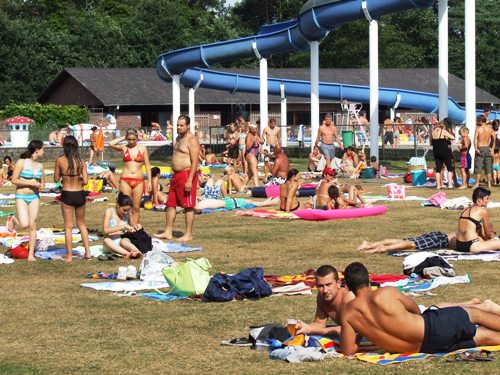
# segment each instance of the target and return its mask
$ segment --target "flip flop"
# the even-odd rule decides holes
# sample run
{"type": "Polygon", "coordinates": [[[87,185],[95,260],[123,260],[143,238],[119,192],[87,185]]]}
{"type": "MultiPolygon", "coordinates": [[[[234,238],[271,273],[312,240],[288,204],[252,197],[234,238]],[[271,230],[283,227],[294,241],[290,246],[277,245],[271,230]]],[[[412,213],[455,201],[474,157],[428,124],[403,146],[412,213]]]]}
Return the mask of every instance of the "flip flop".
{"type": "Polygon", "coordinates": [[[112,255],[102,254],[103,255],[99,255],[98,258],[99,261],[114,261],[115,259],[116,258],[112,255]]]}
{"type": "Polygon", "coordinates": [[[495,359],[493,355],[490,351],[486,350],[482,350],[475,352],[463,352],[455,354],[452,358],[448,358],[445,362],[487,362],[492,361],[495,359]]]}
{"type": "Polygon", "coordinates": [[[234,338],[236,339],[228,340],[223,340],[221,341],[221,345],[232,346],[249,347],[252,346],[252,343],[246,338],[234,338]]]}

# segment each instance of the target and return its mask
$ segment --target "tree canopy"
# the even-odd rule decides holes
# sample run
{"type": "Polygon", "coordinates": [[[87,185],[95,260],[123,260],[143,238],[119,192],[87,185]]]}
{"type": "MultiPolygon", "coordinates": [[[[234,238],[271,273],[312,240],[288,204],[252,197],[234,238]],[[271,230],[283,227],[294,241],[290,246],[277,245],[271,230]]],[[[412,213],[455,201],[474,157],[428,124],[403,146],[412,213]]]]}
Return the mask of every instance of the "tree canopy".
{"type": "MultiPolygon", "coordinates": [[[[256,34],[262,25],[296,18],[305,0],[243,0],[230,9],[221,0],[0,0],[0,62],[0,108],[10,103],[33,102],[54,76],[65,67],[154,67],[155,58],[162,53],[184,47],[256,34]]],[[[427,10],[417,10],[385,16],[380,21],[380,64],[382,68],[410,68],[437,67],[438,54],[437,7],[427,10]]],[[[500,9],[494,0],[477,0],[477,85],[500,97],[500,63],[497,58],[500,47],[500,9]]],[[[341,26],[330,33],[320,45],[320,67],[343,68],[368,67],[368,24],[364,19],[341,26]]],[[[464,0],[450,0],[450,72],[460,77],[464,76],[464,0]]],[[[269,61],[270,67],[309,67],[309,52],[297,52],[289,54],[272,56],[269,61]]],[[[257,60],[232,62],[224,66],[257,66],[257,60]]]]}

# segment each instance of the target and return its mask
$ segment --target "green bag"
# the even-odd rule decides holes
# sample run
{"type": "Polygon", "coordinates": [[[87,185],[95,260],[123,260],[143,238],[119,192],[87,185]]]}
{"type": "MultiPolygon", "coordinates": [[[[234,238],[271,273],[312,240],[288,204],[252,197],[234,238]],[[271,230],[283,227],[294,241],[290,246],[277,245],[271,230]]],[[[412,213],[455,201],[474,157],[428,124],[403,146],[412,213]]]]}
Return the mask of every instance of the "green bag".
{"type": "Polygon", "coordinates": [[[203,294],[208,285],[210,278],[208,270],[212,267],[208,259],[204,258],[194,259],[186,258],[186,262],[180,263],[176,265],[166,267],[162,269],[162,273],[169,284],[170,289],[170,293],[182,296],[187,296],[203,294]]]}

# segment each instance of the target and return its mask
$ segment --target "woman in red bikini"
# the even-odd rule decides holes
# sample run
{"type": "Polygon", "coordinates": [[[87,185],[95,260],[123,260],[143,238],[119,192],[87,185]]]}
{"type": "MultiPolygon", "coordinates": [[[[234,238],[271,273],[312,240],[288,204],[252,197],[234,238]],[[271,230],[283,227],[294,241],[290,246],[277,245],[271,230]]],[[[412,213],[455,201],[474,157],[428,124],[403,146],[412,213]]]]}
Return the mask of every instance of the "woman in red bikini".
{"type": "Polygon", "coordinates": [[[140,212],[140,206],[143,194],[145,191],[144,178],[141,166],[145,165],[147,176],[147,193],[151,192],[151,171],[147,149],[145,146],[137,144],[138,136],[137,130],[133,128],[129,128],[126,132],[125,136],[112,140],[109,144],[111,147],[123,153],[123,170],[119,184],[119,189],[122,194],[132,197],[132,204],[131,225],[139,224],[140,212]],[[118,144],[124,140],[128,141],[126,145],[118,144]]]}

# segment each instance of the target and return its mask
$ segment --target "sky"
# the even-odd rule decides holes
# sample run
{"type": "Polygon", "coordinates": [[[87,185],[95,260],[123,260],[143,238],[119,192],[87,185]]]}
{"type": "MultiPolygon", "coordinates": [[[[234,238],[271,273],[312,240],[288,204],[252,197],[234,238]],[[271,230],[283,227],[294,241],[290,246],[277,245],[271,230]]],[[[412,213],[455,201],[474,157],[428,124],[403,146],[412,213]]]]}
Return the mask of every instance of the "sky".
{"type": "Polygon", "coordinates": [[[226,4],[229,5],[234,5],[235,3],[241,1],[239,0],[226,0],[226,4]]]}

